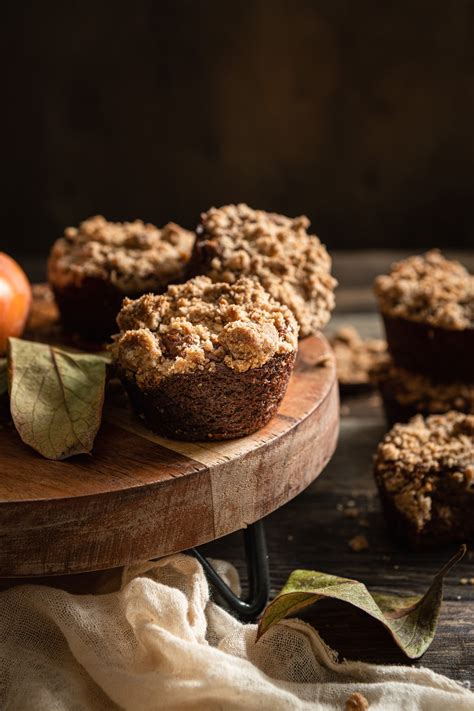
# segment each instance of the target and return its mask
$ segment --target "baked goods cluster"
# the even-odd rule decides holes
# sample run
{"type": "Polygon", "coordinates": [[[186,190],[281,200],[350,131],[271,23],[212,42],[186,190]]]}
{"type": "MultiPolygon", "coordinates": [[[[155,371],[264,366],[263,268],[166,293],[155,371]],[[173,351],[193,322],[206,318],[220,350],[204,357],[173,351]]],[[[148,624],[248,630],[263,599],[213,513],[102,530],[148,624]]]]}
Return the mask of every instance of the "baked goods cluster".
{"type": "Polygon", "coordinates": [[[474,277],[459,262],[447,259],[436,249],[423,255],[410,257],[393,265],[389,274],[377,277],[374,287],[386,332],[387,354],[371,369],[371,378],[381,392],[388,422],[393,426],[380,445],[375,460],[375,476],[390,529],[412,545],[433,545],[454,540],[464,541],[474,534],[474,277]]]}
{"type": "Polygon", "coordinates": [[[114,334],[111,350],[113,361],[136,410],[156,432],[180,439],[225,439],[249,434],[268,422],[283,398],[295,360],[299,337],[308,336],[327,323],[334,305],[335,279],[330,275],[331,259],[317,236],[308,233],[309,222],[306,217],[291,218],[258,210],[242,204],[213,208],[202,214],[195,234],[171,222],[161,229],[142,221],[113,223],[98,215],[66,230],[50,251],[49,278],[57,302],[64,330],[78,334],[82,339],[107,340],[114,334]]]}

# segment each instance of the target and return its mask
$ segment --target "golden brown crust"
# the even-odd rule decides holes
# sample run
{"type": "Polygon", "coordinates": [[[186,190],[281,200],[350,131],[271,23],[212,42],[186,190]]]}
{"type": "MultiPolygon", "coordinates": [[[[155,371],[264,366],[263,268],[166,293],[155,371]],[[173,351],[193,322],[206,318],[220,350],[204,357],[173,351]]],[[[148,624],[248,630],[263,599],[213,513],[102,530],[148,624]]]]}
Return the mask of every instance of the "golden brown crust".
{"type": "MultiPolygon", "coordinates": [[[[445,484],[448,480],[470,493],[474,484],[474,416],[452,411],[446,414],[431,416],[425,419],[418,414],[406,424],[396,424],[378,447],[375,465],[375,473],[377,480],[383,491],[391,500],[396,510],[401,513],[415,530],[421,531],[431,519],[433,512],[433,503],[432,498],[441,481],[445,484]]],[[[442,507],[438,505],[437,516],[443,515],[442,507]]]]}
{"type": "Polygon", "coordinates": [[[232,283],[241,276],[249,276],[257,279],[274,298],[291,309],[299,323],[301,337],[309,335],[326,324],[335,305],[334,296],[335,280],[330,274],[331,260],[324,246],[316,236],[308,234],[309,220],[304,216],[293,218],[253,209],[244,204],[239,204],[210,209],[202,215],[193,259],[196,272],[205,273],[214,281],[232,283]]]}
{"type": "Polygon", "coordinates": [[[196,371],[214,371],[217,362],[236,372],[243,372],[261,367],[276,355],[283,355],[296,352],[298,328],[295,320],[289,309],[275,302],[263,288],[251,279],[242,278],[233,284],[214,283],[206,277],[196,277],[183,284],[169,287],[166,293],[158,296],[149,294],[134,301],[125,299],[117,320],[121,332],[116,336],[112,351],[114,360],[122,371],[132,373],[137,385],[144,388],[155,388],[163,379],[196,371]]]}
{"type": "Polygon", "coordinates": [[[141,221],[119,223],[109,222],[102,216],[95,216],[84,221],[77,227],[67,227],[62,237],[53,245],[48,266],[48,279],[55,288],[66,288],[70,286],[80,286],[85,279],[97,279],[106,281],[124,293],[140,293],[165,288],[170,282],[181,281],[192,251],[195,235],[171,222],[161,229],[141,221]]]}
{"type": "Polygon", "coordinates": [[[428,324],[445,329],[458,330],[474,328],[474,277],[459,262],[445,259],[438,250],[432,250],[423,255],[410,257],[393,265],[389,274],[377,277],[374,284],[374,288],[382,313],[394,318],[401,318],[428,324]]]}

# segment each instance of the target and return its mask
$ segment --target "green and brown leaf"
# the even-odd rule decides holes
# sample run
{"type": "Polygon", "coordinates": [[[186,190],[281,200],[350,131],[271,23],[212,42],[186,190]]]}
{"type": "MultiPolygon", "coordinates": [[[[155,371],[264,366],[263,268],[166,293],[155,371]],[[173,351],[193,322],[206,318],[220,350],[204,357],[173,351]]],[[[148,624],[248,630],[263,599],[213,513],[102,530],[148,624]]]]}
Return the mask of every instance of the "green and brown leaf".
{"type": "Polygon", "coordinates": [[[58,460],[77,454],[90,452],[101,422],[106,376],[106,364],[103,357],[73,352],[45,344],[11,338],[9,342],[8,371],[11,415],[16,428],[23,441],[47,458],[58,460]]]}
{"type": "Polygon", "coordinates": [[[443,591],[443,581],[446,574],[465,554],[467,546],[462,546],[459,550],[435,576],[431,585],[424,595],[405,597],[380,593],[370,593],[364,584],[354,580],[307,570],[295,570],[279,594],[267,607],[260,621],[257,634],[257,640],[271,627],[286,617],[294,614],[323,598],[330,598],[346,602],[363,611],[383,624],[388,630],[397,644],[409,658],[415,659],[423,655],[433,640],[439,615],[443,591]]]}

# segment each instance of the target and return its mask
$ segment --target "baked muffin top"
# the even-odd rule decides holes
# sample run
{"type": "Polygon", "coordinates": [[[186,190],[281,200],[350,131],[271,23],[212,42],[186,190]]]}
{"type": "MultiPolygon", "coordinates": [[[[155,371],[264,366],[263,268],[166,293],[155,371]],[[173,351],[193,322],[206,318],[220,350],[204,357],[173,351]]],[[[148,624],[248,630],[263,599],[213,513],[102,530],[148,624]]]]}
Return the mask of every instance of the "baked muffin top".
{"type": "Polygon", "coordinates": [[[95,216],[84,221],[77,227],[66,227],[63,237],[57,240],[53,246],[48,265],[48,277],[53,286],[63,286],[80,283],[86,277],[99,278],[110,282],[125,293],[141,292],[165,287],[171,281],[181,279],[192,251],[195,235],[173,223],[169,223],[161,229],[140,220],[121,223],[108,221],[102,216],[95,216]]]}
{"type": "Polygon", "coordinates": [[[474,277],[459,262],[447,259],[437,250],[432,250],[422,255],[410,257],[393,265],[389,274],[377,277],[374,284],[375,293],[378,299],[381,311],[387,315],[430,324],[437,327],[454,330],[474,328],[474,277]]]}
{"type": "MultiPolygon", "coordinates": [[[[393,500],[396,507],[420,530],[431,519],[433,502],[432,496],[439,479],[445,478],[472,493],[474,485],[474,415],[466,415],[453,410],[443,415],[433,415],[425,419],[421,415],[417,415],[406,424],[396,424],[385,437],[377,451],[375,467],[376,476],[393,500]]],[[[437,515],[449,517],[452,511],[437,502],[437,515]]]]}
{"type": "Polygon", "coordinates": [[[180,285],[173,285],[162,295],[147,294],[136,300],[125,299],[117,320],[121,332],[115,336],[112,351],[113,359],[120,369],[131,372],[141,388],[155,387],[165,377],[202,370],[214,370],[219,362],[238,373],[262,366],[274,356],[292,353],[297,349],[298,327],[294,317],[288,308],[278,303],[254,280],[243,277],[232,284],[212,282],[209,278],[200,276],[180,285]]]}
{"type": "Polygon", "coordinates": [[[390,356],[386,355],[383,359],[373,365],[369,374],[371,381],[383,388],[387,389],[390,395],[402,406],[413,406],[419,411],[426,411],[430,413],[442,413],[451,410],[474,413],[474,384],[460,381],[453,381],[446,383],[437,383],[427,376],[397,366],[390,356]]]}
{"type": "Polygon", "coordinates": [[[255,277],[274,298],[291,309],[300,325],[300,336],[306,336],[325,325],[335,304],[333,291],[337,283],[330,273],[331,260],[324,246],[316,236],[308,234],[309,220],[305,216],[290,218],[278,214],[255,210],[244,204],[212,208],[201,215],[201,223],[197,229],[200,244],[207,243],[213,256],[207,274],[214,281],[232,283],[241,276],[255,277]]]}

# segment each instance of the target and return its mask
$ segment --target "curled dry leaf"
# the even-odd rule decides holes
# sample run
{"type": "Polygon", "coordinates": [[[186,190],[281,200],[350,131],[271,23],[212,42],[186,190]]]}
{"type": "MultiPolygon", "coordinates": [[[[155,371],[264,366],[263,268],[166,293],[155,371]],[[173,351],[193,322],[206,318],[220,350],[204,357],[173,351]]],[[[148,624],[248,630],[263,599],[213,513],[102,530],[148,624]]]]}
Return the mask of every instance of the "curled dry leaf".
{"type": "Polygon", "coordinates": [[[24,442],[49,459],[64,459],[73,455],[90,452],[101,422],[106,376],[106,364],[103,357],[89,354],[71,352],[49,345],[13,338],[9,339],[8,370],[11,415],[16,428],[24,442]]]}
{"type": "Polygon", "coordinates": [[[407,597],[369,592],[364,584],[354,580],[307,570],[295,570],[280,593],[267,607],[260,621],[257,634],[257,640],[272,626],[289,615],[294,614],[323,598],[331,598],[346,602],[363,611],[383,624],[388,630],[397,644],[410,659],[417,659],[427,650],[433,639],[435,632],[442,600],[443,581],[446,574],[465,554],[467,546],[463,545],[459,550],[435,576],[431,585],[424,595],[407,597]]]}

